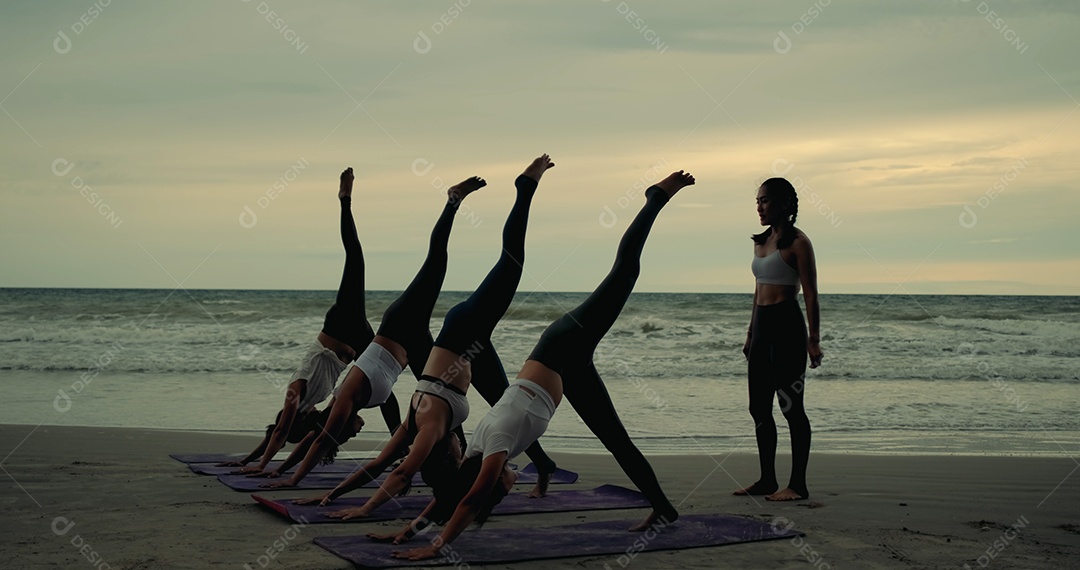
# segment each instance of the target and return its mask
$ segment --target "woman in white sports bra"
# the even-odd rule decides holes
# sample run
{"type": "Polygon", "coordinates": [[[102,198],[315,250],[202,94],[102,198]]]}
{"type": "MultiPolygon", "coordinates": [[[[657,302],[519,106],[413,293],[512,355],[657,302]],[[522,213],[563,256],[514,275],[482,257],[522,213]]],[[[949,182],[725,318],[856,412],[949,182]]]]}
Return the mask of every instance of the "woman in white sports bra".
{"type": "Polygon", "coordinates": [[[809,497],[806,475],[811,439],[811,427],[804,408],[805,374],[808,357],[811,369],[820,366],[823,354],[820,346],[818,294],[815,257],[809,237],[794,226],[798,211],[798,196],[793,186],[784,178],[769,178],[758,188],[756,201],[759,221],[767,230],[752,236],[755,245],[752,267],[756,280],[751,323],[743,349],[748,361],[750,412],[754,422],[761,472],[759,480],[747,487],[735,491],[734,495],[763,495],[770,501],[802,500],[809,497]],[[775,469],[777,434],[772,410],[774,394],[778,397],[782,411],[789,424],[792,444],[792,471],[787,488],[779,489],[775,469]],[[801,284],[807,317],[805,323],[797,299],[801,284]]]}
{"type": "Polygon", "coordinates": [[[548,326],[518,374],[500,400],[478,424],[456,475],[431,481],[434,499],[416,519],[398,533],[368,536],[374,540],[402,544],[432,522],[444,525],[439,536],[428,546],[391,553],[396,558],[421,560],[440,557],[440,551],[475,521],[481,524],[512,488],[517,478],[506,463],[543,434],[564,396],[654,507],[647,517],[629,531],[645,531],[659,521],[673,522],[680,516],[663,491],[650,464],[631,441],[616,412],[606,388],[593,363],[594,350],[617,319],[630,296],[641,270],[640,256],[657,214],[681,188],[695,183],[694,176],[679,170],[646,190],[645,204],[623,234],[612,269],[588,298],[548,326]]]}

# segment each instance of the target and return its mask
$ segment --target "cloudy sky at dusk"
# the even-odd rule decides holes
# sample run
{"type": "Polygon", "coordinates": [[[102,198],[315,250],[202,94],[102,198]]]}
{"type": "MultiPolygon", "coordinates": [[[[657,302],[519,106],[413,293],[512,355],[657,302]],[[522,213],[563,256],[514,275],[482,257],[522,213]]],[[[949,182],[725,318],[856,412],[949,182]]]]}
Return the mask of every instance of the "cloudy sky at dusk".
{"type": "Polygon", "coordinates": [[[657,222],[645,252],[638,291],[750,292],[755,187],[768,176],[784,175],[800,186],[800,226],[814,241],[824,293],[940,293],[1079,294],[1080,290],[1080,192],[1080,69],[1074,47],[1080,32],[1080,4],[1071,1],[755,2],[540,1],[505,3],[475,1],[398,3],[247,1],[142,3],[101,0],[5,4],[0,22],[0,263],[3,287],[97,287],[335,289],[343,256],[337,230],[336,178],[346,165],[358,172],[353,210],[368,260],[368,288],[400,290],[419,266],[447,185],[480,174],[490,185],[468,199],[452,234],[446,290],[472,290],[498,255],[500,228],[512,202],[512,180],[533,157],[547,151],[558,165],[545,176],[533,204],[523,290],[590,291],[609,267],[621,232],[643,201],[638,187],[673,170],[688,169],[699,181],[672,202],[657,222]]]}

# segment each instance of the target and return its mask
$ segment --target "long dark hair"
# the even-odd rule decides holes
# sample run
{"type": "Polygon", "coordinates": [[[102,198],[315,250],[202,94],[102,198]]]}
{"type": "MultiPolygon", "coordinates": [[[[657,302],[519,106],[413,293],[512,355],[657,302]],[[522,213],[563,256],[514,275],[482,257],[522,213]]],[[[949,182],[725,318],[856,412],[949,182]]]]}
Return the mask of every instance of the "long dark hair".
{"type": "MultiPolygon", "coordinates": [[[[432,521],[438,524],[445,524],[452,516],[458,505],[471,489],[477,478],[482,467],[483,459],[482,455],[476,455],[464,461],[453,475],[432,485],[432,490],[438,506],[431,515],[432,521]]],[[[494,507],[498,505],[508,493],[506,486],[501,483],[501,474],[490,495],[486,497],[474,521],[479,525],[483,525],[489,517],[494,507]]]]}
{"type": "MultiPolygon", "coordinates": [[[[785,223],[784,231],[777,245],[778,250],[790,247],[796,236],[794,229],[795,221],[798,214],[798,195],[792,184],[784,178],[774,177],[764,181],[760,186],[766,189],[766,194],[769,198],[789,203],[791,212],[785,223]]],[[[754,242],[759,245],[764,244],[771,234],[772,226],[762,232],[751,236],[754,242]]]]}
{"type": "MultiPolygon", "coordinates": [[[[331,406],[323,410],[299,414],[294,420],[286,439],[290,443],[299,443],[311,432],[318,434],[322,432],[331,412],[331,406]]],[[[333,464],[341,445],[351,438],[349,426],[345,425],[337,436],[331,438],[331,445],[321,461],[322,464],[333,464]]],[[[279,411],[274,423],[266,426],[266,436],[270,438],[281,416],[281,411],[279,411]]]]}

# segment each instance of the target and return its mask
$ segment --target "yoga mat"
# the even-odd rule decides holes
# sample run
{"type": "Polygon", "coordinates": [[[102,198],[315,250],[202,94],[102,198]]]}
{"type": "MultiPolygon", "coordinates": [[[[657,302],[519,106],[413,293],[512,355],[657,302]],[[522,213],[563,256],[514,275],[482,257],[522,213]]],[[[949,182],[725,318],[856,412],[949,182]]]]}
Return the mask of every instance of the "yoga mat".
{"type": "MultiPolygon", "coordinates": [[[[649,506],[648,502],[640,492],[614,485],[604,485],[590,490],[574,490],[552,491],[544,498],[532,499],[524,492],[511,493],[494,509],[493,514],[500,515],[639,508],[649,506]]],[[[343,497],[324,507],[316,505],[294,505],[291,500],[273,500],[257,495],[251,495],[256,501],[293,522],[303,522],[307,524],[344,523],[382,521],[417,516],[431,501],[431,495],[411,495],[387,502],[368,517],[345,521],[325,516],[326,513],[348,508],[361,506],[367,501],[367,497],[343,497]]]]}
{"type": "MultiPolygon", "coordinates": [[[[331,464],[326,465],[320,464],[313,469],[312,473],[330,473],[349,474],[355,471],[367,461],[367,458],[354,461],[352,460],[338,460],[331,464]]],[[[200,475],[223,475],[230,474],[241,468],[238,467],[218,467],[216,463],[189,463],[188,466],[191,471],[200,475]]],[[[279,465],[279,461],[269,464],[268,468],[272,469],[279,465]]],[[[257,465],[256,461],[249,465],[257,465]]]]}
{"type": "MultiPolygon", "coordinates": [[[[332,489],[345,479],[347,475],[343,473],[321,473],[313,472],[302,480],[298,486],[281,489],[262,488],[260,485],[268,481],[264,478],[250,478],[243,475],[219,475],[217,479],[233,490],[249,492],[265,492],[277,490],[289,490],[332,489]]],[[[570,484],[576,482],[579,474],[557,468],[551,480],[551,484],[570,484]]],[[[519,472],[518,484],[531,484],[537,481],[537,472],[535,466],[531,463],[519,472]]],[[[385,478],[386,472],[376,480],[368,483],[363,488],[378,487],[385,478]]],[[[426,486],[418,472],[413,479],[413,486],[418,487],[426,486]]]]}
{"type": "Polygon", "coordinates": [[[507,563],[557,558],[611,556],[607,564],[613,568],[629,566],[638,552],[695,548],[793,537],[803,534],[792,530],[775,529],[768,523],[727,515],[685,515],[670,525],[641,533],[631,533],[626,530],[637,521],[623,520],[593,522],[560,527],[497,529],[487,526],[465,532],[450,545],[453,560],[446,558],[412,562],[393,558],[390,552],[428,545],[437,531],[425,533],[402,545],[377,543],[364,537],[350,536],[316,537],[314,543],[363,568],[382,568],[460,564],[507,563]]]}
{"type": "MultiPolygon", "coordinates": [[[[227,461],[234,461],[239,460],[245,457],[248,453],[194,453],[190,454],[170,454],[169,457],[186,464],[199,463],[210,463],[214,464],[227,461]]],[[[364,453],[358,454],[351,452],[337,454],[337,460],[350,460],[354,459],[361,460],[369,456],[371,453],[364,453]]],[[[282,461],[287,457],[287,453],[282,452],[275,455],[275,460],[282,461]]]]}

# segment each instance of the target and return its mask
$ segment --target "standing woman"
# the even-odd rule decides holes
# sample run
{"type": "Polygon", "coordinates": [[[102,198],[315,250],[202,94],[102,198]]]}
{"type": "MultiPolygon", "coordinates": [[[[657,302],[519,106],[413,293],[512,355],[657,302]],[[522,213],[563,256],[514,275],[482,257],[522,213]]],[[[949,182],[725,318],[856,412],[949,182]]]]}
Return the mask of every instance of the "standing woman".
{"type": "Polygon", "coordinates": [[[765,495],[766,500],[775,501],[801,500],[809,497],[806,476],[811,440],[811,427],[804,408],[805,375],[808,355],[811,369],[819,366],[824,355],[820,347],[818,291],[815,257],[810,239],[794,225],[798,211],[798,196],[793,186],[785,178],[769,178],[758,188],[756,200],[760,224],[769,228],[753,236],[754,252],[752,267],[756,280],[751,323],[743,349],[748,361],[750,413],[754,421],[761,473],[760,479],[748,487],[735,491],[734,495],[765,495]],[[775,469],[777,433],[772,411],[774,393],[779,398],[782,412],[788,421],[792,446],[792,470],[788,486],[779,492],[775,469]],[[804,322],[797,298],[801,283],[808,319],[804,322]]]}

